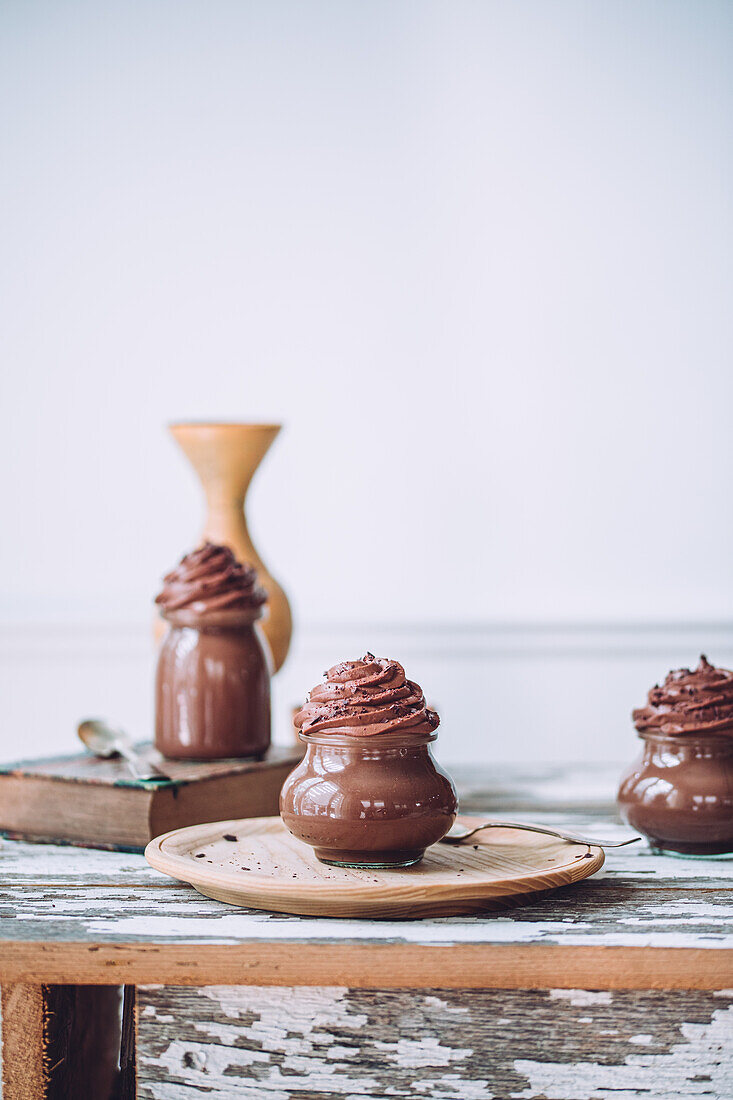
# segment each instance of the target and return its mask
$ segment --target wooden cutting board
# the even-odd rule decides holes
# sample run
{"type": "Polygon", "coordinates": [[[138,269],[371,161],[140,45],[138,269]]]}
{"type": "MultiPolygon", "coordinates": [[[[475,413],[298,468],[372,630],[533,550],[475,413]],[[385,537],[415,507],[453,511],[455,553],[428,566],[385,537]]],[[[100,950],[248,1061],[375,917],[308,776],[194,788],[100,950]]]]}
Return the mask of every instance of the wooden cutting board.
{"type": "MultiPolygon", "coordinates": [[[[411,868],[383,871],[336,868],[321,864],[308,846],[293,838],[277,816],[226,821],[174,830],[150,841],[144,853],[151,866],[192,886],[203,895],[230,904],[297,915],[360,918],[416,918],[465,914],[529,900],[550,890],[587,878],[604,864],[603,849],[512,829],[493,829],[459,846],[437,844],[429,849],[421,863],[411,868]]],[[[458,820],[468,827],[486,820],[462,816],[458,820]]]]}

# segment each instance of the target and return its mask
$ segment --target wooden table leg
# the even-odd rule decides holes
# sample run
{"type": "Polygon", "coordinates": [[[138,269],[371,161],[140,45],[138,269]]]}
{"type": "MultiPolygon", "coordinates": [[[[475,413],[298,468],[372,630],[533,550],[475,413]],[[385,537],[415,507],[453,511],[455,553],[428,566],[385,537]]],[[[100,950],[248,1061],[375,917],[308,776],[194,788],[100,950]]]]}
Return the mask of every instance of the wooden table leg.
{"type": "Polygon", "coordinates": [[[2,1001],[2,1074],[3,1096],[16,1098],[16,1100],[36,1100],[45,1096],[44,1049],[44,1002],[43,987],[23,984],[2,985],[0,993],[2,1001]]]}
{"type": "Polygon", "coordinates": [[[13,1100],[108,1100],[116,1079],[120,1047],[119,987],[94,986],[9,984],[2,986],[2,1070],[3,1096],[13,1100]]]}

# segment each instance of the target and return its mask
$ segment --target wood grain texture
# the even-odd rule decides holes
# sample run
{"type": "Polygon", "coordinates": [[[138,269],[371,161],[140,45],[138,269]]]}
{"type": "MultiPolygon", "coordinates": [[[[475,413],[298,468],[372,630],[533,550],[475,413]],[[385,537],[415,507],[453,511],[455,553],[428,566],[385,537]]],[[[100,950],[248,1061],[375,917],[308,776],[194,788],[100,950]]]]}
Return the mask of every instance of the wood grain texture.
{"type": "Polygon", "coordinates": [[[119,1022],[119,992],[115,987],[16,984],[2,986],[3,1038],[2,1056],[3,1078],[3,1098],[10,1100],[108,1100],[117,1072],[120,1033],[119,1022]]]}
{"type": "Polygon", "coordinates": [[[41,985],[19,983],[2,984],[0,992],[0,1003],[2,1010],[2,1096],[7,1100],[45,1100],[47,1076],[44,1067],[44,995],[41,985]]]}
{"type": "Polygon", "coordinates": [[[397,988],[413,986],[456,988],[571,988],[584,985],[623,989],[716,989],[723,985],[733,988],[733,954],[730,950],[632,947],[578,947],[570,950],[560,945],[386,944],[300,943],[265,941],[223,945],[135,944],[13,944],[12,960],[3,966],[9,977],[22,976],[29,981],[61,982],[72,972],[80,982],[104,985],[124,983],[215,984],[305,985],[334,984],[365,988],[397,988]]]}
{"type": "Polygon", "coordinates": [[[704,1097],[728,1100],[733,1096],[733,992],[668,994],[554,989],[547,991],[455,991],[418,989],[368,991],[334,987],[280,990],[226,986],[202,988],[143,988],[138,991],[138,1087],[141,1100],[183,1100],[204,1095],[213,1100],[265,1100],[406,1097],[445,1100],[669,1100],[673,1097],[704,1097]]]}
{"type": "MultiPolygon", "coordinates": [[[[416,867],[384,871],[333,867],[319,863],[312,848],[294,839],[278,817],[262,817],[195,826],[173,831],[152,841],[145,850],[146,860],[158,870],[190,884],[207,897],[240,906],[299,915],[351,918],[417,918],[465,914],[516,903],[583,879],[597,872],[604,862],[603,850],[518,830],[498,829],[477,836],[474,842],[459,846],[433,845],[416,867]]],[[[459,817],[459,823],[470,829],[486,819],[459,817]]]]}

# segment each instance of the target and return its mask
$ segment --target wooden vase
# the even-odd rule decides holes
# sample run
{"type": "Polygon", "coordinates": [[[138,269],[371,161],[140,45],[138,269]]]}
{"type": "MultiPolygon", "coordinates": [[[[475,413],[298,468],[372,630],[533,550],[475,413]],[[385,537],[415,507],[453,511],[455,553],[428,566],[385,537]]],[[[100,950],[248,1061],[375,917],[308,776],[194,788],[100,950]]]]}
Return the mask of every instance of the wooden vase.
{"type": "Polygon", "coordinates": [[[207,514],[201,539],[229,546],[240,560],[255,567],[260,582],[267,592],[269,612],[262,625],[273,657],[274,672],[285,662],[292,634],[292,615],[286,594],[264,565],[250,538],[244,509],[246,494],[254,473],[280,430],[280,424],[199,423],[173,423],[168,429],[193,466],[202,484],[206,498],[207,514]]]}

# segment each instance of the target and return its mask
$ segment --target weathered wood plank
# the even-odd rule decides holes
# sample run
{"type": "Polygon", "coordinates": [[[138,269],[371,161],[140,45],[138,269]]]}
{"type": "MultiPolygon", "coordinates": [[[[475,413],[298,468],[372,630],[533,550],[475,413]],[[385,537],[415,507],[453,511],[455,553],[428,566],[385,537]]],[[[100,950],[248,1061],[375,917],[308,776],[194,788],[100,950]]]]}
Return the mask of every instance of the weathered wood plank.
{"type": "Polygon", "coordinates": [[[119,1047],[119,991],[111,986],[96,986],[11,984],[2,986],[3,1039],[2,1056],[3,1097],[10,1100],[106,1100],[110,1095],[117,1070],[119,1047]]]}
{"type": "Polygon", "coordinates": [[[3,985],[0,994],[0,1005],[3,1017],[2,1032],[2,1096],[9,1100],[43,1100],[47,1078],[44,1067],[45,1046],[44,1041],[44,995],[41,985],[15,983],[3,985]]]}
{"type": "Polygon", "coordinates": [[[17,841],[3,840],[0,846],[0,885],[14,885],[22,883],[36,883],[50,886],[54,884],[66,885],[75,883],[87,886],[110,884],[144,886],[150,884],[160,884],[164,879],[149,866],[142,855],[56,845],[34,844],[17,841]]]}
{"type": "Polygon", "coordinates": [[[279,942],[264,940],[224,944],[68,943],[16,943],[2,962],[7,980],[64,982],[72,973],[77,981],[93,984],[152,983],[207,985],[224,983],[270,985],[346,985],[362,988],[442,987],[447,988],[508,988],[531,989],[593,987],[628,989],[716,989],[722,985],[733,988],[733,953],[728,949],[617,947],[567,947],[549,944],[518,945],[369,943],[365,944],[279,942]]]}
{"type": "Polygon", "coordinates": [[[184,1100],[205,1095],[213,1100],[269,1100],[347,1098],[424,1097],[428,1100],[572,1100],[668,1100],[673,1097],[733,1097],[733,991],[674,994],[553,989],[545,992],[422,989],[365,991],[342,988],[277,989],[227,986],[202,988],[143,988],[138,991],[138,1084],[140,1100],[184,1100]]]}
{"type": "Polygon", "coordinates": [[[516,944],[551,943],[566,946],[633,946],[707,948],[733,948],[733,890],[712,890],[690,894],[606,878],[579,883],[517,908],[473,916],[406,921],[343,920],[295,917],[229,906],[204,898],[185,885],[140,890],[113,886],[90,889],[76,886],[61,888],[22,886],[0,890],[0,932],[4,941],[74,942],[223,943],[267,941],[366,943],[516,944]]]}

